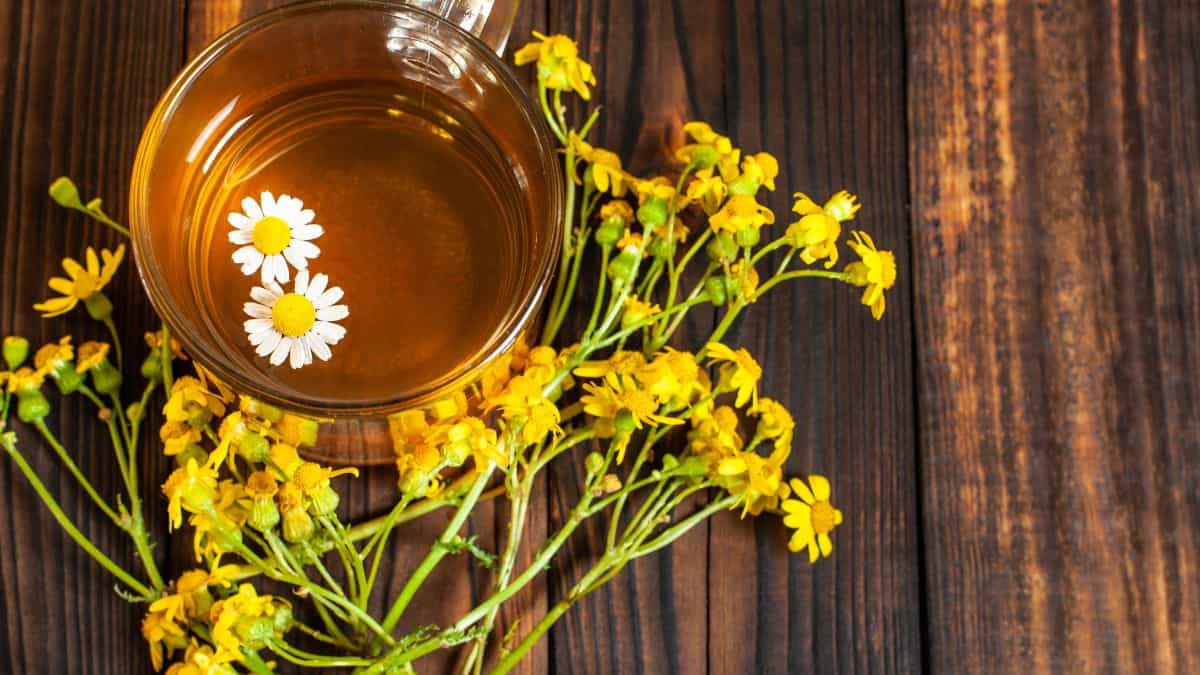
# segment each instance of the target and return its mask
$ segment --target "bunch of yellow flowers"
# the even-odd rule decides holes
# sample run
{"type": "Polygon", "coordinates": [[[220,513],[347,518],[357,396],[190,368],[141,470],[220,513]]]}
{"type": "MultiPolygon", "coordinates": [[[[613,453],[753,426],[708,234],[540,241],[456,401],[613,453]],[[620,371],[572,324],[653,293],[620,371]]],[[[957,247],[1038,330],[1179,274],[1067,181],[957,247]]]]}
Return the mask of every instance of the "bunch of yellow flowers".
{"type": "MultiPolygon", "coordinates": [[[[541,331],[492,362],[477,381],[428,405],[388,417],[397,473],[395,504],[385,513],[357,522],[340,513],[339,478],[358,476],[356,468],[333,468],[304,458],[320,441],[321,420],[293,414],[231,390],[198,364],[176,376],[188,360],[166,327],[145,336],[141,397],[127,406],[122,399],[123,359],[104,288],[120,268],[124,246],[63,261],[66,276],[49,280],[59,296],[34,306],[49,318],[83,305],[114,339],[73,346],[69,336],[32,351],[23,338],[5,337],[0,382],[0,443],[68,534],[118,581],[123,597],[146,606],[141,627],[155,669],[178,675],[274,671],[279,659],[303,668],[351,668],[360,673],[413,673],[413,662],[434,651],[465,645],[464,673],[508,672],[569,608],[634,560],[660,550],[723,509],[743,516],[777,516],[790,532],[786,546],[814,561],[833,552],[832,533],[844,517],[832,504],[830,482],[821,475],[788,476],[795,424],[786,406],[759,390],[764,368],[748,350],[727,343],[726,335],[743,310],[788,279],[821,278],[863,289],[860,301],[880,320],[897,274],[894,256],[861,230],[843,231],[861,210],[857,196],[841,190],[820,203],[801,192],[793,195],[794,220],[778,232],[776,215],[761,199],[776,188],[780,164],[767,152],[746,152],[703,121],[687,122],[673,168],[665,175],[637,177],[625,169],[618,155],[587,140],[598,112],[576,125],[567,116],[564,93],[588,100],[596,77],[569,37],[539,35],[515,54],[518,64],[534,63],[546,121],[562,146],[568,195],[560,267],[541,331]],[[30,466],[6,426],[11,413],[36,429],[90,498],[136,545],[141,571],[127,571],[80,532],[30,466]],[[172,530],[188,529],[197,568],[164,580],[149,540],[136,464],[141,425],[156,390],[166,394],[158,440],[176,466],[160,487],[172,530]],[[89,399],[108,428],[125,491],[116,501],[97,492],[46,423],[52,407],[44,392],[49,381],[63,394],[89,399]],[[498,613],[506,602],[545,572],[584,521],[603,522],[605,543],[560,602],[520,633],[495,636],[498,613]],[[425,581],[445,556],[466,554],[492,573],[492,590],[474,608],[442,625],[397,634],[396,627],[425,581]],[[525,566],[517,565],[536,478],[554,461],[582,461],[584,483],[578,500],[525,566]],[[397,527],[441,508],[453,511],[448,523],[398,592],[385,599],[383,615],[370,612],[384,551],[397,527]],[[498,551],[488,551],[461,533],[473,509],[485,499],[504,500],[509,528],[498,551]],[[715,308],[720,318],[710,336],[689,347],[676,335],[688,311],[701,306],[715,308]],[[578,284],[585,256],[599,260],[600,275],[594,293],[581,293],[578,284]],[[838,268],[842,243],[858,258],[838,268]],[[572,315],[582,328],[567,338],[561,333],[572,315]]],[[[49,190],[55,201],[129,234],[65,178],[49,190]]]]}

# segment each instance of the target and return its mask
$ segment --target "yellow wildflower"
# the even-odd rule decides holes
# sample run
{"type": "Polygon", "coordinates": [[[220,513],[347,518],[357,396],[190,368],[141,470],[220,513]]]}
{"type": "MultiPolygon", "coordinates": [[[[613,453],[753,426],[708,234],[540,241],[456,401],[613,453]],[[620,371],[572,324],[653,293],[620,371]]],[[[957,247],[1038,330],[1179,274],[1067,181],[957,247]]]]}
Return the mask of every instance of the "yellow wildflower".
{"type": "Polygon", "coordinates": [[[709,225],[715,233],[727,232],[733,234],[748,228],[759,229],[764,226],[775,222],[775,214],[767,207],[758,203],[752,195],[738,194],[729,198],[719,212],[709,217],[709,225]]]}
{"type": "Polygon", "coordinates": [[[660,199],[670,204],[672,200],[676,199],[675,210],[680,210],[687,202],[686,198],[682,199],[677,199],[675,184],[664,176],[658,176],[651,179],[638,179],[634,181],[634,190],[638,196],[640,205],[650,198],[660,199]]]}
{"type": "Polygon", "coordinates": [[[802,217],[798,221],[790,225],[786,233],[789,243],[793,248],[800,249],[800,258],[807,264],[812,264],[821,259],[826,259],[825,268],[832,268],[837,262],[839,255],[837,247],[837,241],[841,233],[841,223],[851,220],[860,207],[855,196],[845,190],[837,192],[822,206],[818,206],[811,198],[802,193],[796,193],[792,211],[802,217]]]}
{"type": "Polygon", "coordinates": [[[600,208],[599,217],[601,221],[618,220],[627,225],[633,222],[635,215],[631,205],[627,201],[621,200],[613,200],[606,203],[600,208]]]}
{"type": "Polygon", "coordinates": [[[559,355],[553,348],[546,346],[538,346],[531,349],[528,358],[528,362],[522,374],[543,387],[552,380],[559,370],[559,355]]]}
{"type": "Polygon", "coordinates": [[[311,462],[304,462],[296,470],[292,479],[295,484],[309,500],[309,510],[313,515],[322,516],[331,514],[335,511],[340,499],[336,492],[332,488],[330,482],[332,478],[341,475],[352,475],[356,477],[360,474],[357,468],[350,467],[336,470],[311,462]]]}
{"type": "Polygon", "coordinates": [[[704,350],[711,360],[722,364],[719,371],[720,375],[718,388],[725,391],[737,391],[735,405],[740,408],[748,401],[752,400],[756,405],[758,400],[757,384],[762,374],[762,368],[745,348],[734,349],[715,341],[707,344],[704,350]]]}
{"type": "Polygon", "coordinates": [[[699,396],[707,393],[710,386],[707,376],[700,367],[693,354],[666,347],[655,355],[655,359],[636,371],[636,378],[649,393],[661,402],[676,408],[683,408],[699,396]]]}
{"type": "Polygon", "coordinates": [[[565,35],[547,36],[534,30],[533,35],[539,40],[527,44],[518,50],[514,56],[515,63],[519,66],[537,61],[538,81],[548,89],[568,91],[574,90],[584,100],[590,99],[589,85],[594,85],[596,81],[591,65],[579,57],[578,48],[575,42],[565,35]]]}
{"type": "Polygon", "coordinates": [[[193,547],[196,560],[214,560],[234,549],[233,544],[241,541],[241,529],[248,515],[242,503],[246,495],[243,486],[231,480],[223,480],[218,484],[217,495],[209,509],[200,509],[189,518],[189,524],[193,529],[193,547]]]}
{"type": "Polygon", "coordinates": [[[200,364],[194,364],[197,375],[202,385],[207,391],[214,392],[217,398],[224,404],[232,404],[237,397],[231,388],[218,378],[209,370],[200,364]]]}
{"type": "Polygon", "coordinates": [[[225,458],[228,451],[228,441],[218,445],[204,465],[200,465],[193,459],[189,459],[186,465],[173,472],[162,486],[163,493],[169,500],[168,512],[171,529],[176,529],[182,525],[182,511],[197,512],[211,508],[217,497],[217,473],[216,468],[225,458]]]}
{"type": "Polygon", "coordinates": [[[78,357],[75,368],[78,373],[84,373],[89,371],[106,361],[110,348],[109,344],[90,341],[81,345],[78,352],[78,357]]]}
{"type": "Polygon", "coordinates": [[[468,456],[472,457],[477,468],[481,470],[493,462],[501,467],[507,467],[510,459],[498,442],[496,431],[490,428],[478,417],[469,416],[464,418],[452,426],[447,433],[446,454],[464,459],[468,456]]]}
{"type": "MultiPolygon", "coordinates": [[[[688,435],[690,447],[694,453],[703,456],[707,454],[711,455],[708,459],[719,461],[734,454],[744,446],[744,441],[738,432],[739,419],[735,410],[729,406],[723,405],[713,409],[710,414],[694,413],[691,419],[693,429],[688,435]]],[[[712,468],[715,473],[715,462],[712,468]]]]}
{"type": "Polygon", "coordinates": [[[601,378],[611,373],[622,375],[633,375],[645,367],[647,363],[643,354],[639,351],[618,350],[605,360],[584,361],[573,372],[580,377],[593,378],[601,378]]]}
{"type": "Polygon", "coordinates": [[[783,482],[782,465],[788,454],[777,451],[765,458],[750,450],[740,452],[721,461],[718,468],[719,475],[728,479],[730,483],[726,486],[730,493],[739,495],[738,503],[742,504],[742,517],[748,514],[757,516],[764,510],[776,508],[780,499],[786,498],[789,492],[787,485],[783,482]]]}
{"type": "Polygon", "coordinates": [[[61,297],[52,298],[34,305],[35,310],[41,312],[47,318],[63,314],[71,310],[81,301],[87,301],[99,293],[110,281],[124,257],[125,248],[123,244],[118,246],[115,253],[103,248],[99,259],[93,248],[88,247],[85,258],[86,266],[70,258],[63,258],[62,265],[69,278],[53,277],[47,282],[51,289],[61,294],[61,297]]]}
{"type": "MultiPolygon", "coordinates": [[[[225,407],[220,397],[209,391],[196,377],[184,376],[175,380],[169,398],[163,409],[167,421],[182,422],[192,422],[199,418],[219,417],[224,415],[225,407]]],[[[205,426],[201,423],[193,426],[205,426]]]]}
{"type": "Polygon", "coordinates": [[[442,458],[435,439],[436,430],[428,423],[424,410],[408,410],[389,416],[389,427],[401,474],[410,469],[419,469],[425,472],[434,470],[442,458]]]}
{"type": "Polygon", "coordinates": [[[877,249],[871,237],[864,232],[856,231],[852,233],[853,239],[847,244],[861,257],[861,262],[850,263],[845,270],[849,277],[848,282],[856,286],[865,287],[861,302],[864,306],[870,307],[873,317],[877,320],[881,319],[885,311],[886,303],[884,291],[891,289],[895,283],[897,272],[894,254],[890,251],[877,249]]]}
{"type": "MultiPolygon", "coordinates": [[[[595,147],[585,141],[572,131],[568,141],[579,159],[589,164],[591,182],[600,193],[610,193],[615,197],[621,197],[626,193],[627,183],[631,178],[623,169],[620,157],[615,153],[605,149],[595,147]]],[[[572,179],[579,183],[580,181],[576,175],[574,166],[569,166],[572,179]]]]}
{"type": "Polygon", "coordinates": [[[284,443],[294,446],[312,447],[317,441],[319,430],[319,422],[314,419],[290,413],[283,413],[280,419],[271,426],[271,435],[284,443]]]}
{"type": "Polygon", "coordinates": [[[225,651],[214,653],[213,649],[206,645],[200,645],[193,639],[185,652],[184,660],[173,664],[166,670],[165,675],[236,675],[236,670],[227,663],[237,656],[231,652],[225,651]]]}
{"type": "Polygon", "coordinates": [[[315,526],[308,512],[308,504],[301,489],[295,483],[288,481],[280,487],[277,495],[278,507],[282,517],[282,531],[285,540],[294,543],[307,540],[314,532],[315,526]]]}
{"type": "Polygon", "coordinates": [[[794,477],[791,481],[791,487],[797,499],[787,499],[780,505],[785,514],[784,525],[795,530],[788,543],[789,551],[798,552],[807,548],[810,562],[816,562],[821,556],[830,556],[834,547],[828,534],[844,521],[842,512],[832,506],[830,502],[831,490],[829,481],[825,477],[818,475],[810,475],[807,486],[802,480],[794,477]]]}
{"type": "Polygon", "coordinates": [[[617,248],[621,250],[628,250],[636,253],[643,251],[643,237],[641,233],[632,231],[627,229],[620,239],[616,243],[617,248]]]}
{"type": "Polygon", "coordinates": [[[70,336],[65,336],[57,343],[49,343],[43,346],[34,355],[34,367],[45,376],[51,374],[70,361],[75,357],[70,336]]]}
{"type": "Polygon", "coordinates": [[[179,454],[191,444],[200,442],[202,435],[202,431],[183,422],[166,421],[160,429],[160,438],[164,444],[164,454],[168,456],[174,456],[179,454]]]}
{"type": "Polygon", "coordinates": [[[511,379],[504,393],[489,402],[489,407],[498,407],[507,421],[520,426],[522,441],[528,444],[538,443],[549,433],[562,433],[559,426],[560,414],[559,408],[542,394],[542,386],[524,374],[511,379]]]}
{"type": "Polygon", "coordinates": [[[695,162],[699,167],[696,175],[707,178],[712,175],[712,168],[715,167],[726,182],[736,178],[740,150],[733,145],[729,137],[716,133],[708,123],[693,121],[683,125],[683,131],[695,141],[693,144],[685,145],[676,152],[677,160],[685,162],[695,162]]]}
{"type": "Polygon", "coordinates": [[[461,417],[467,413],[469,407],[465,392],[460,390],[450,395],[435,401],[427,407],[428,414],[436,422],[443,422],[461,417]]]}
{"type": "Polygon", "coordinates": [[[740,259],[730,267],[730,279],[734,282],[732,292],[735,288],[737,294],[744,303],[753,303],[756,299],[755,294],[758,288],[760,280],[758,273],[752,265],[748,265],[744,259],[740,259]]]}
{"type": "Polygon", "coordinates": [[[17,393],[40,388],[44,382],[44,373],[26,366],[18,369],[14,372],[10,373],[7,378],[7,385],[9,393],[17,393]]]}
{"type": "Polygon", "coordinates": [[[609,374],[604,378],[603,383],[588,383],[583,386],[587,393],[579,399],[586,413],[603,421],[604,437],[610,430],[618,437],[616,462],[622,463],[631,432],[635,429],[641,429],[647,423],[670,425],[683,424],[683,420],[659,414],[660,403],[648,392],[641,388],[635,378],[609,374]]]}
{"type": "Polygon", "coordinates": [[[502,393],[512,375],[512,362],[513,358],[511,354],[507,353],[500,356],[485,368],[480,377],[480,396],[486,401],[502,393]]]}
{"type": "Polygon", "coordinates": [[[623,312],[621,318],[621,324],[623,328],[627,328],[661,312],[661,308],[657,304],[644,302],[631,295],[623,303],[623,312]]]}
{"type": "Polygon", "coordinates": [[[272,444],[268,457],[269,464],[279,475],[280,480],[289,480],[303,461],[298,454],[297,448],[292,444],[280,442],[272,444]]]}
{"type": "Polygon", "coordinates": [[[752,180],[756,184],[765,186],[770,191],[776,190],[775,180],[779,172],[779,165],[777,159],[771,154],[764,152],[760,152],[743,158],[741,166],[742,176],[752,180]]]}
{"type": "Polygon", "coordinates": [[[690,181],[687,190],[687,197],[692,201],[699,203],[703,211],[710,216],[718,212],[728,193],[728,188],[725,182],[718,176],[710,176],[706,177],[697,177],[690,181]]]}
{"type": "Polygon", "coordinates": [[[142,637],[147,641],[152,665],[156,671],[162,668],[165,658],[170,657],[176,650],[185,648],[188,644],[186,627],[178,622],[184,617],[173,613],[169,616],[165,608],[154,609],[164,601],[160,600],[152,604],[150,610],[143,619],[141,626],[142,637]]]}
{"type": "Polygon", "coordinates": [[[254,650],[263,647],[266,641],[276,635],[276,628],[271,618],[281,609],[290,607],[286,601],[270,595],[259,595],[251,583],[239,585],[237,593],[214,604],[210,612],[212,641],[221,649],[236,655],[237,660],[241,660],[240,649],[244,646],[254,650]]]}
{"type": "Polygon", "coordinates": [[[761,398],[751,411],[759,416],[757,435],[764,439],[775,441],[777,448],[790,445],[795,424],[793,419],[787,408],[775,400],[767,398],[761,398]]]}
{"type": "MultiPolygon", "coordinates": [[[[144,339],[147,346],[151,351],[158,352],[162,347],[162,330],[152,332],[145,332],[144,339]]],[[[170,339],[170,349],[175,359],[188,360],[187,356],[183,351],[180,343],[173,335],[170,339]]]]}

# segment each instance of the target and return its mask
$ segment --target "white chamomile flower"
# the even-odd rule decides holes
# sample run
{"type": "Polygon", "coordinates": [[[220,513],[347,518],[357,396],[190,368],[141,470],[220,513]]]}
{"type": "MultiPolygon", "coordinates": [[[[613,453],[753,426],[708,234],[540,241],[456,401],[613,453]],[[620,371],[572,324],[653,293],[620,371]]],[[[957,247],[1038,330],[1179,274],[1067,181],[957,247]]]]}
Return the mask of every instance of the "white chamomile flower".
{"type": "Polygon", "coordinates": [[[293,292],[287,292],[273,280],[263,286],[250,289],[253,301],[244,303],[244,312],[252,318],[244,322],[244,327],[258,356],[269,356],[270,364],[278,366],[288,359],[291,367],[297,369],[312,363],[314,355],[326,362],[331,356],[330,346],[338,343],[345,335],[345,328],[335,323],[349,315],[348,306],[338,303],[344,294],[340,287],[328,287],[328,276],[320,273],[311,278],[307,269],[297,271],[293,292]]]}
{"type": "Polygon", "coordinates": [[[243,198],[241,205],[244,213],[229,213],[227,222],[235,228],[228,234],[230,242],[241,247],[232,254],[233,261],[241,265],[242,274],[249,275],[260,269],[263,285],[275,281],[286,284],[290,278],[289,265],[299,270],[307,268],[308,260],[318,256],[321,250],[311,242],[325,232],[320,225],[312,223],[315,213],[310,209],[305,209],[301,200],[284,194],[277,199],[269,191],[263,191],[258,202],[250,197],[243,198]]]}

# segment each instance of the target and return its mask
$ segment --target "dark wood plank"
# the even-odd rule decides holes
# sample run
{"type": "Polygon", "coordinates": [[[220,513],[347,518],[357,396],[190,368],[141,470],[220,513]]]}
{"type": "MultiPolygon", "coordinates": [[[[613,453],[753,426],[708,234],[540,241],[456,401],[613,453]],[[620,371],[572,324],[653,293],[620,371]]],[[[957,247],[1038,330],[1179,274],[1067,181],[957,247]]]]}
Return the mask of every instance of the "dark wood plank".
{"type": "MultiPolygon", "coordinates": [[[[59,256],[81,257],[87,245],[115,247],[118,236],[79,215],[69,214],[50,202],[45,191],[53,177],[72,175],[88,195],[102,195],[110,213],[123,214],[136,145],[149,112],[181,62],[182,11],[180,5],[149,0],[67,3],[15,0],[0,3],[0,210],[0,333],[27,335],[36,345],[66,333],[84,339],[107,339],[103,328],[80,310],[67,317],[42,321],[30,307],[45,296],[45,279],[59,271],[59,256]]],[[[4,516],[0,520],[0,668],[6,672],[71,673],[143,673],[151,670],[138,628],[142,612],[114,595],[112,580],[64,535],[15,467],[0,461],[0,491],[4,516]]],[[[53,393],[54,413],[47,419],[101,493],[115,496],[121,488],[103,425],[95,422],[93,409],[75,397],[64,403],[53,393]]],[[[113,557],[132,566],[135,557],[127,539],[102,517],[28,430],[18,425],[21,447],[81,530],[113,557]]],[[[155,321],[131,265],[127,264],[109,287],[119,329],[137,360],[143,356],[141,335],[155,321]]],[[[165,460],[146,442],[142,484],[155,487],[165,473],[165,460]]],[[[161,504],[150,498],[150,520],[158,534],[166,535],[161,504]]]]}
{"type": "MultiPolygon", "coordinates": [[[[835,480],[835,500],[847,514],[848,526],[836,534],[840,553],[815,569],[787,553],[779,522],[752,523],[728,514],[658,557],[643,561],[573,609],[553,632],[555,672],[606,673],[748,673],[888,671],[909,673],[920,668],[919,583],[910,348],[912,333],[907,287],[893,295],[887,320],[876,326],[848,289],[810,283],[781,289],[772,300],[754,308],[733,339],[747,345],[769,364],[763,391],[793,407],[801,424],[790,470],[821,472],[835,480]],[[701,556],[708,560],[707,571],[695,564],[701,556]],[[811,331],[799,332],[811,316],[811,331]]],[[[553,29],[577,36],[598,70],[600,101],[606,108],[600,141],[633,159],[634,169],[663,169],[682,122],[700,117],[727,131],[747,149],[777,153],[783,166],[782,188],[770,202],[780,215],[790,213],[790,187],[823,195],[844,186],[858,191],[867,205],[860,215],[864,226],[897,252],[902,270],[908,271],[903,99],[903,38],[899,3],[693,2],[658,3],[629,1],[556,4],[553,29]]],[[[552,518],[560,518],[574,498],[579,477],[566,472],[554,481],[552,518]]],[[[603,545],[585,543],[568,562],[553,592],[563,593],[579,567],[603,545]]],[[[691,326],[689,339],[703,339],[712,324],[691,326]]]]}
{"type": "Polygon", "coordinates": [[[962,4],[919,0],[908,3],[912,192],[917,270],[920,428],[931,666],[940,672],[1197,672],[1200,668],[1200,494],[1195,487],[1200,476],[1200,334],[1200,217],[1196,196],[1200,183],[1200,14],[1195,3],[1139,1],[962,4]]]}

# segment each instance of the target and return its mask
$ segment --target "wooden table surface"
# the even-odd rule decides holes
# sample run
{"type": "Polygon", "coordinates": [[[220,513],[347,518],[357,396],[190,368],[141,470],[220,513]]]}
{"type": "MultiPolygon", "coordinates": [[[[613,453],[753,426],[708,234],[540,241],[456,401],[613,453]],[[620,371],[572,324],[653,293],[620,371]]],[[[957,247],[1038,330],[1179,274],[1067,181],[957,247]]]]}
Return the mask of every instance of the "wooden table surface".
{"type": "MultiPolygon", "coordinates": [[[[781,526],[723,515],[574,608],[524,666],[524,673],[1077,672],[1200,673],[1200,94],[1200,6],[1193,0],[973,0],[526,0],[515,39],[535,28],[575,35],[599,76],[600,140],[646,171],[664,165],[683,121],[700,118],[781,159],[783,184],[819,196],[845,186],[862,196],[861,224],[897,254],[901,277],[878,325],[847,289],[827,284],[790,285],[759,305],[732,336],[768,362],[763,389],[795,410],[798,426],[791,470],[828,474],[847,522],[835,534],[836,554],[816,566],[786,553],[781,526]]],[[[186,60],[227,27],[275,3],[256,0],[0,0],[0,331],[43,340],[61,334],[102,337],[82,315],[44,322],[30,310],[63,253],[116,241],[109,231],[49,203],[45,186],[65,173],[122,215],[136,142],[155,101],[186,60]]],[[[151,670],[137,627],[140,613],[113,594],[111,580],[64,537],[12,464],[0,461],[0,672],[140,674],[151,670]]],[[[118,492],[101,428],[75,400],[57,405],[51,421],[103,493],[118,492]]],[[[47,452],[29,452],[65,508],[104,549],[127,560],[133,552],[55,468],[47,452]]],[[[455,560],[420,601],[417,622],[428,623],[470,603],[480,581],[455,560]]],[[[592,548],[584,541],[506,617],[534,616],[562,593],[592,548]]],[[[133,344],[154,320],[131,267],[113,283],[121,330],[133,344]]],[[[554,528],[580,478],[562,466],[543,489],[537,529],[554,528]]],[[[348,489],[347,508],[360,515],[380,509],[390,497],[392,473],[375,470],[348,489]]],[[[422,552],[403,538],[395,543],[392,588],[422,552]]],[[[486,543],[499,531],[503,513],[484,511],[470,526],[486,543]]],[[[160,483],[167,463],[147,446],[143,481],[160,483]]],[[[190,562],[186,540],[160,554],[176,573],[190,562]]],[[[419,541],[442,527],[434,517],[413,536],[419,541]]],[[[782,214],[790,205],[784,188],[770,202],[782,214]]],[[[165,536],[164,508],[153,508],[153,525],[165,536]]]]}

